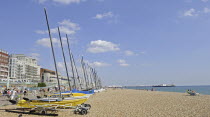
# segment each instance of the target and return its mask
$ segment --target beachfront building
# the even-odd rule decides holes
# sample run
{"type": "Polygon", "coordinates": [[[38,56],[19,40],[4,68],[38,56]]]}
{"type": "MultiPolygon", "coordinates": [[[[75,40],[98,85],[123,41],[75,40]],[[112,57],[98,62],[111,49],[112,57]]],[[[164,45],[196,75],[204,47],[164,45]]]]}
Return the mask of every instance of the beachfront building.
{"type": "MultiPolygon", "coordinates": [[[[43,68],[41,68],[40,71],[40,79],[41,77],[40,81],[46,83],[48,85],[53,84],[57,84],[57,76],[55,71],[43,68]]],[[[67,77],[63,76],[59,73],[58,72],[59,81],[61,85],[64,85],[68,83],[67,77]]]]}
{"type": "Polygon", "coordinates": [[[52,79],[55,77],[56,77],[56,72],[55,71],[43,68],[41,68],[40,71],[40,81],[44,83],[53,83],[56,82],[52,79]]]}
{"type": "Polygon", "coordinates": [[[40,66],[37,64],[37,60],[34,58],[26,56],[23,54],[12,54],[11,56],[10,54],[9,61],[9,76],[11,80],[15,80],[17,82],[39,82],[40,80],[40,66]]]}
{"type": "Polygon", "coordinates": [[[9,57],[8,52],[5,51],[0,49],[0,80],[6,80],[8,78],[9,68],[9,57]]]}

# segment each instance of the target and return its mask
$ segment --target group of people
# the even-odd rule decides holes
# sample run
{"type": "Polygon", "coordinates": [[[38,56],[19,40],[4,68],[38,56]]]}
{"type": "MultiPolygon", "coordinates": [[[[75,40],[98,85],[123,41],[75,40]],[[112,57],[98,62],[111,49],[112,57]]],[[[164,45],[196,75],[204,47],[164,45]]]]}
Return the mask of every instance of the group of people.
{"type": "Polygon", "coordinates": [[[21,94],[24,94],[22,95],[26,96],[28,91],[26,90],[28,89],[22,90],[21,90],[14,88],[8,89],[4,88],[6,89],[2,90],[1,91],[2,96],[6,96],[7,97],[11,100],[15,100],[20,99],[21,94]]]}
{"type": "MultiPolygon", "coordinates": [[[[7,88],[0,90],[0,92],[2,95],[3,96],[8,97],[9,100],[19,100],[23,97],[29,96],[29,97],[33,96],[32,97],[40,96],[43,97],[48,95],[59,91],[59,88],[57,87],[44,87],[46,88],[42,88],[31,90],[30,90],[26,88],[24,89],[23,87],[22,89],[18,88],[7,88]]],[[[63,86],[60,87],[60,88],[62,92],[64,92],[68,90],[67,87],[63,86]]]]}
{"type": "Polygon", "coordinates": [[[200,94],[198,92],[197,94],[194,90],[188,89],[186,92],[191,95],[193,96],[198,95],[200,94]]]}

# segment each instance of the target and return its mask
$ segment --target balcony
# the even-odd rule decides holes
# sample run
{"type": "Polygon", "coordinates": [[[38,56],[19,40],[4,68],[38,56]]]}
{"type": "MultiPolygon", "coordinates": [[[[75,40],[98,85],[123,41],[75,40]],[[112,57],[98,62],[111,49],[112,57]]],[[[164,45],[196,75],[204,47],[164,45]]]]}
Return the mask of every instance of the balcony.
{"type": "Polygon", "coordinates": [[[10,72],[7,70],[0,69],[0,71],[6,72],[10,72]]]}
{"type": "Polygon", "coordinates": [[[0,64],[0,67],[10,68],[9,67],[8,65],[4,65],[0,64]]]}
{"type": "Polygon", "coordinates": [[[0,77],[4,77],[7,78],[8,76],[9,75],[4,75],[0,74],[0,77]]]}

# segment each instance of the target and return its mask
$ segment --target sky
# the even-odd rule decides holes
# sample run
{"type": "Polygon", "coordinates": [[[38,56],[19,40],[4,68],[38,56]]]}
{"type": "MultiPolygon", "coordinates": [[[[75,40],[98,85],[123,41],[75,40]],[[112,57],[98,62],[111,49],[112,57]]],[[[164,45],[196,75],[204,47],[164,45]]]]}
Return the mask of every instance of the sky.
{"type": "Polygon", "coordinates": [[[12,54],[23,54],[34,57],[38,59],[38,63],[41,67],[54,70],[54,67],[45,18],[44,11],[45,7],[47,11],[54,44],[56,58],[59,70],[65,76],[63,61],[57,28],[59,26],[60,28],[68,63],[69,65],[69,59],[66,42],[65,33],[69,35],[71,49],[77,62],[78,69],[80,66],[80,62],[81,56],[84,56],[85,61],[97,70],[98,74],[101,78],[104,85],[146,85],[169,84],[173,83],[176,85],[210,85],[210,0],[0,0],[0,48],[12,54]]]}

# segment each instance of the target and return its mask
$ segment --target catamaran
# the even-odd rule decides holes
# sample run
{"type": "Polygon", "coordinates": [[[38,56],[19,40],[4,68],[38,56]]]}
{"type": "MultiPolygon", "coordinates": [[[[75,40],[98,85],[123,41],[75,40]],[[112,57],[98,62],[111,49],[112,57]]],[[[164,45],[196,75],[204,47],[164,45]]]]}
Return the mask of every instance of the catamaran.
{"type": "MultiPolygon", "coordinates": [[[[70,91],[70,93],[63,94],[61,93],[60,84],[58,76],[58,72],[56,63],[54,51],[53,47],[51,34],[49,25],[48,20],[46,9],[44,9],[45,13],[46,19],[48,30],[49,35],[50,39],[52,52],[54,61],[55,68],[57,77],[59,92],[59,94],[57,94],[49,95],[49,96],[45,98],[33,99],[23,98],[23,100],[18,101],[17,104],[19,106],[27,108],[33,108],[39,106],[49,107],[54,106],[67,106],[65,105],[72,106],[76,106],[85,102],[85,100],[86,102],[88,98],[89,97],[84,94],[73,93],[73,95],[70,91]]],[[[62,42],[60,33],[59,26],[58,29],[60,40],[61,45],[63,54],[64,61],[66,69],[67,76],[70,89],[71,89],[71,86],[68,73],[67,67],[64,54],[62,42]]]]}

